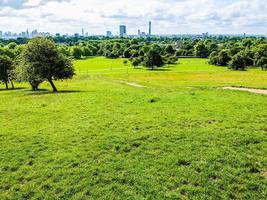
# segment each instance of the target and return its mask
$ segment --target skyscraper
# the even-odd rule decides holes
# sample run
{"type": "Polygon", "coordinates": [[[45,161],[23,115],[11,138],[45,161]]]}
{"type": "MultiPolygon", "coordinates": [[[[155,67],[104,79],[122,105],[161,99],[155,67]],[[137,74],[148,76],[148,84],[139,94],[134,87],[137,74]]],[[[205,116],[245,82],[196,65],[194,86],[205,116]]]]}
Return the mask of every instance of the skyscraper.
{"type": "Polygon", "coordinates": [[[149,22],[149,36],[153,35],[152,34],[152,24],[150,20],[149,22]]]}
{"type": "Polygon", "coordinates": [[[82,36],[84,37],[85,36],[84,33],[84,28],[82,28],[82,36]]]}
{"type": "Polygon", "coordinates": [[[112,36],[112,32],[111,31],[107,31],[106,34],[106,36],[111,38],[112,36]]]}
{"type": "Polygon", "coordinates": [[[126,32],[127,34],[126,30],[126,26],[124,25],[120,25],[120,37],[122,37],[126,36],[126,32]]]}

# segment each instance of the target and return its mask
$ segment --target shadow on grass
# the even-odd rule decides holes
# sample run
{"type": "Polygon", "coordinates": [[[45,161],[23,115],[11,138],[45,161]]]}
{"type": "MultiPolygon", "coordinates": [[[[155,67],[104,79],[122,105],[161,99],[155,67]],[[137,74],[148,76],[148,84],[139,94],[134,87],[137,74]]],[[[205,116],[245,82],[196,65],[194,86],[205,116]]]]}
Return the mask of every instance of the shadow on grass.
{"type": "Polygon", "coordinates": [[[149,71],[156,71],[154,72],[161,71],[173,71],[171,69],[167,68],[158,68],[156,69],[149,69],[149,71]]]}
{"type": "Polygon", "coordinates": [[[27,89],[23,87],[19,87],[17,88],[11,88],[7,89],[3,88],[0,88],[0,91],[13,91],[27,89]]]}
{"type": "Polygon", "coordinates": [[[62,94],[73,93],[79,93],[84,92],[86,91],[76,90],[63,90],[56,92],[50,91],[52,90],[44,89],[40,89],[37,91],[28,90],[26,93],[26,95],[44,95],[53,94],[51,95],[56,94],[54,95],[58,94],[62,94]]]}

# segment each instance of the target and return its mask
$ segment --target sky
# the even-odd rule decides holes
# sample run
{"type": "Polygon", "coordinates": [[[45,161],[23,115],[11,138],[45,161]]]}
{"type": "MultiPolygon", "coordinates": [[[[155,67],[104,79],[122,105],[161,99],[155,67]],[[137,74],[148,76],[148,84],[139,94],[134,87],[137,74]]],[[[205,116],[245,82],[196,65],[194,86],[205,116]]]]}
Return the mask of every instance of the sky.
{"type": "Polygon", "coordinates": [[[0,30],[5,31],[19,32],[24,31],[28,28],[29,30],[38,29],[38,31],[54,33],[81,33],[82,28],[90,34],[104,34],[108,30],[118,35],[120,23],[127,25],[127,34],[136,34],[138,29],[148,33],[148,22],[152,21],[152,28],[153,34],[177,34],[200,33],[207,32],[215,34],[240,34],[244,33],[251,34],[262,34],[267,35],[267,5],[266,0],[0,0],[0,30]]]}

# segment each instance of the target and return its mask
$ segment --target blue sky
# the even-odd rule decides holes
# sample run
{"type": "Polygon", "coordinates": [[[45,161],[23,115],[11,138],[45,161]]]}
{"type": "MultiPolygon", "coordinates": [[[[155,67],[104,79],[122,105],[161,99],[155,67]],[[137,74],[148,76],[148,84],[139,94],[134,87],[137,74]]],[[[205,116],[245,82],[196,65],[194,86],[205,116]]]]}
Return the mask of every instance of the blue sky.
{"type": "Polygon", "coordinates": [[[117,33],[119,24],[126,24],[129,34],[137,33],[138,28],[147,32],[148,21],[151,20],[153,24],[153,33],[160,34],[200,33],[204,32],[217,33],[228,33],[232,34],[237,33],[262,34],[267,35],[267,3],[263,0],[133,0],[35,0],[0,0],[0,30],[18,32],[27,29],[37,29],[40,31],[67,33],[81,32],[82,27],[91,34],[104,34],[106,30],[110,30],[115,34],[117,33]]]}

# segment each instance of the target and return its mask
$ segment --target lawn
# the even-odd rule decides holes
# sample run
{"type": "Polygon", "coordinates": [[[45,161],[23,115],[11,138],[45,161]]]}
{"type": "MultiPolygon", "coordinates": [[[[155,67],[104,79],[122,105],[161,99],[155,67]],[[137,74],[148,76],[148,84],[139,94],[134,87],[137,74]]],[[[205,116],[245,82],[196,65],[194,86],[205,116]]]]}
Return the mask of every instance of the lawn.
{"type": "Polygon", "coordinates": [[[5,91],[2,84],[0,94],[0,199],[147,199],[267,199],[267,96],[243,92],[221,90],[222,86],[239,86],[257,88],[267,88],[267,73],[256,69],[250,69],[244,72],[235,72],[223,67],[210,66],[205,59],[180,59],[177,65],[166,67],[160,70],[150,71],[142,68],[134,69],[129,64],[123,65],[123,59],[112,60],[99,57],[75,61],[76,75],[74,79],[62,82],[57,80],[56,84],[61,92],[53,94],[46,82],[41,85],[42,90],[37,93],[31,91],[27,83],[17,84],[18,90],[5,91]]]}

